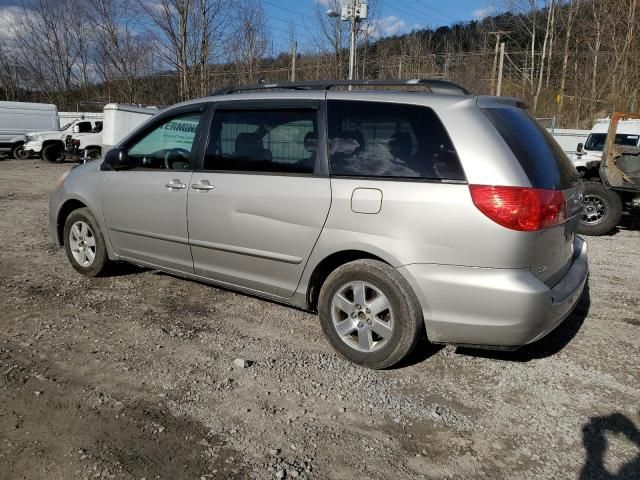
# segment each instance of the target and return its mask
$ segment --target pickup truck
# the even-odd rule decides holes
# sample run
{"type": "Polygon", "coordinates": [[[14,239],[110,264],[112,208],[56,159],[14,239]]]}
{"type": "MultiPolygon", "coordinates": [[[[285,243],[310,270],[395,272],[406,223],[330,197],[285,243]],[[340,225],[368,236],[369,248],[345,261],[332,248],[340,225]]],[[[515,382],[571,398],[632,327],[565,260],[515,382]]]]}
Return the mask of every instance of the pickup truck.
{"type": "Polygon", "coordinates": [[[102,119],[79,119],[69,123],[58,130],[41,131],[28,133],[25,137],[24,151],[29,155],[36,155],[45,161],[52,163],[63,161],[67,138],[74,134],[78,134],[90,132],[102,128],[102,119]]]}
{"type": "MultiPolygon", "coordinates": [[[[602,158],[606,140],[611,121],[609,118],[597,120],[593,126],[584,144],[579,143],[575,152],[570,153],[570,158],[576,168],[581,176],[586,179],[592,178],[597,181],[599,164],[602,158]]],[[[640,146],[640,120],[634,119],[620,120],[615,135],[615,139],[614,143],[617,145],[636,147],[640,146]]]]}
{"type": "MultiPolygon", "coordinates": [[[[640,127],[640,113],[614,113],[605,133],[598,133],[597,145],[587,151],[602,151],[592,158],[586,157],[584,168],[583,212],[579,227],[579,232],[588,235],[605,235],[614,230],[624,214],[640,219],[640,148],[638,127],[640,127]]],[[[588,146],[592,138],[593,132],[586,141],[588,146]]]]}
{"type": "Polygon", "coordinates": [[[66,143],[66,153],[73,158],[87,160],[95,160],[101,158],[103,137],[102,128],[100,128],[88,133],[78,133],[68,137],[66,143]]]}

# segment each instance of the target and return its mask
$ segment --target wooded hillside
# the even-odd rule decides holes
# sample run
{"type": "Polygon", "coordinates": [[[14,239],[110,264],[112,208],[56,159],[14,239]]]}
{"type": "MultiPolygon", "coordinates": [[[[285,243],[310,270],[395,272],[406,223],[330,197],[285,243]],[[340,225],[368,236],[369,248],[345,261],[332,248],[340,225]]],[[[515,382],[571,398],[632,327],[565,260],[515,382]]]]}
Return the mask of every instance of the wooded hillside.
{"type": "MultiPolygon", "coordinates": [[[[109,101],[162,105],[207,94],[211,89],[231,84],[291,79],[293,73],[291,52],[276,53],[260,0],[160,0],[155,8],[132,0],[34,0],[21,10],[14,10],[11,28],[2,34],[0,48],[0,99],[56,102],[61,110],[96,110],[109,101]]],[[[502,94],[526,99],[536,117],[557,117],[556,126],[589,127],[594,118],[605,116],[616,110],[640,110],[640,48],[638,0],[523,0],[505,2],[500,14],[482,20],[380,38],[376,28],[376,2],[370,1],[370,19],[359,25],[357,78],[444,78],[460,83],[476,94],[495,93],[499,42],[505,42],[502,94]]],[[[290,36],[297,44],[295,79],[300,80],[346,78],[348,67],[348,23],[326,17],[320,5],[309,16],[314,40],[296,35],[295,21],[290,22],[290,36]]]]}

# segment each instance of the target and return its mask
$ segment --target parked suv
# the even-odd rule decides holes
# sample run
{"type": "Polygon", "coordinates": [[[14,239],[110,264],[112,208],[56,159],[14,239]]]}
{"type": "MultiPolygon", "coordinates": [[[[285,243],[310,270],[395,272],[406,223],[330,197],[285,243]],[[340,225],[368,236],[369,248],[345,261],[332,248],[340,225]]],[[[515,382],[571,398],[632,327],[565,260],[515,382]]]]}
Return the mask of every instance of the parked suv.
{"type": "MultiPolygon", "coordinates": [[[[333,347],[349,360],[373,368],[390,367],[408,355],[424,335],[432,342],[514,349],[543,337],[567,317],[578,301],[587,278],[586,243],[574,233],[582,209],[581,188],[576,169],[550,136],[515,99],[470,96],[463,88],[442,81],[410,81],[411,85],[424,87],[429,93],[354,89],[341,91],[346,82],[320,82],[259,86],[218,92],[211,97],[183,103],[162,111],[125,138],[102,162],[91,162],[70,170],[50,199],[50,222],[54,240],[63,246],[74,269],[87,276],[100,275],[108,261],[125,261],[252,294],[318,312],[322,329],[333,347]]],[[[391,83],[359,81],[356,86],[391,83]]]]}

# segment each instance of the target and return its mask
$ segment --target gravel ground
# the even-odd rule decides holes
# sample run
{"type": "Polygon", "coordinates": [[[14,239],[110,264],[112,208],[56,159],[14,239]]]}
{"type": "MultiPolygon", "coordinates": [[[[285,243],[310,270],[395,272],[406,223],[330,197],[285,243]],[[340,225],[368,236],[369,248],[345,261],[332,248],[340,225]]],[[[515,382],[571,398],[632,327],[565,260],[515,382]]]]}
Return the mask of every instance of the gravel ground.
{"type": "Polygon", "coordinates": [[[74,272],[62,251],[49,242],[47,220],[47,193],[69,165],[52,165],[31,161],[0,161],[0,287],[2,303],[0,337],[0,478],[237,479],[307,478],[312,479],[481,479],[640,478],[640,293],[640,231],[622,228],[612,236],[589,239],[591,275],[588,289],[574,314],[546,339],[516,352],[504,353],[424,345],[405,367],[384,372],[358,368],[337,357],[326,343],[316,317],[305,312],[149,270],[120,266],[108,277],[87,279],[74,272]]]}

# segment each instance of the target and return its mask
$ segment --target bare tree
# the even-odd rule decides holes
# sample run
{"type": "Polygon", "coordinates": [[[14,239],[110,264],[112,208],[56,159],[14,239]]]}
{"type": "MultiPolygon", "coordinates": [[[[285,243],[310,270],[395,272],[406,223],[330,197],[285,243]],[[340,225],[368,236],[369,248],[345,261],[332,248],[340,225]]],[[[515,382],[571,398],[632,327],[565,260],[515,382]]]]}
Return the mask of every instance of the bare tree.
{"type": "Polygon", "coordinates": [[[238,4],[233,21],[233,31],[229,44],[229,56],[236,64],[239,79],[244,82],[255,83],[260,79],[260,68],[269,45],[269,37],[266,26],[265,18],[261,3],[256,0],[240,0],[238,4]]]}
{"type": "Polygon", "coordinates": [[[322,51],[329,52],[334,56],[333,74],[334,78],[339,79],[345,77],[344,56],[344,52],[347,47],[349,38],[348,27],[348,23],[341,20],[340,16],[334,17],[328,17],[326,13],[327,9],[331,9],[337,12],[341,12],[342,4],[341,0],[330,0],[329,2],[317,3],[314,13],[315,20],[318,26],[319,33],[318,38],[318,48],[322,51]]]}
{"type": "Polygon", "coordinates": [[[225,32],[225,23],[228,9],[225,0],[160,0],[156,3],[141,3],[143,9],[156,29],[151,31],[160,46],[159,51],[165,63],[177,73],[179,97],[183,100],[199,94],[206,94],[208,87],[208,65],[212,57],[212,52],[218,48],[217,41],[222,38],[225,32]]]}
{"type": "Polygon", "coordinates": [[[72,91],[90,80],[89,71],[89,48],[87,34],[87,29],[78,27],[78,18],[83,18],[84,3],[79,0],[35,0],[23,7],[23,15],[21,24],[13,26],[11,33],[11,47],[14,51],[14,59],[19,69],[23,71],[22,82],[24,88],[38,89],[48,101],[58,103],[63,107],[67,107],[71,101],[72,91]]]}
{"type": "Polygon", "coordinates": [[[19,91],[17,73],[12,56],[7,48],[5,44],[0,44],[0,91],[3,94],[1,98],[5,100],[16,100],[18,96],[18,89],[19,91]]]}
{"type": "Polygon", "coordinates": [[[594,31],[594,38],[591,47],[593,54],[593,58],[591,80],[591,99],[590,97],[591,105],[591,115],[595,114],[597,97],[596,90],[597,82],[598,64],[600,52],[602,32],[602,21],[601,17],[602,11],[602,2],[592,2],[592,16],[594,31]]]}
{"type": "Polygon", "coordinates": [[[137,91],[138,83],[143,76],[152,74],[151,61],[151,53],[153,49],[153,44],[149,36],[141,32],[141,26],[134,16],[127,13],[133,10],[134,5],[131,0],[88,0],[92,13],[90,20],[94,35],[95,63],[95,68],[103,81],[110,84],[123,86],[123,94],[115,93],[117,98],[133,103],[137,102],[137,91]]]}
{"type": "Polygon", "coordinates": [[[532,109],[534,114],[537,112],[539,98],[542,87],[548,41],[552,27],[551,27],[553,19],[554,0],[549,0],[546,25],[544,38],[539,65],[537,85],[534,96],[532,109]]]}
{"type": "Polygon", "coordinates": [[[560,81],[560,90],[558,102],[558,113],[562,114],[562,110],[565,94],[567,69],[569,56],[569,49],[572,37],[572,32],[573,26],[576,16],[576,12],[580,4],[580,0],[570,0],[568,7],[567,18],[565,29],[565,34],[563,52],[563,56],[560,81]]]}

